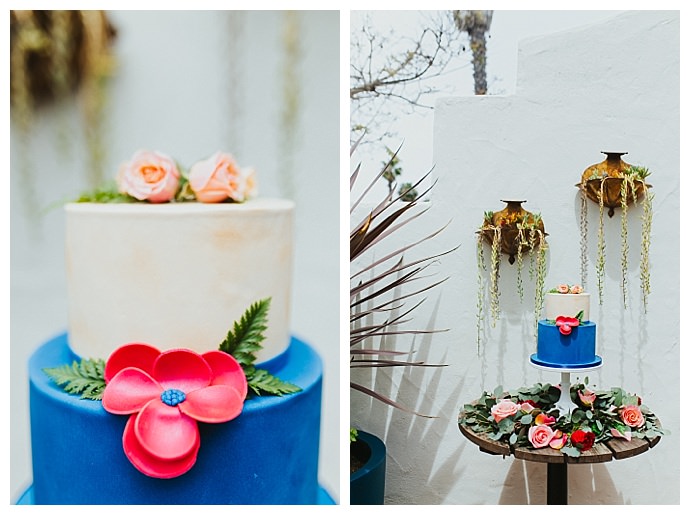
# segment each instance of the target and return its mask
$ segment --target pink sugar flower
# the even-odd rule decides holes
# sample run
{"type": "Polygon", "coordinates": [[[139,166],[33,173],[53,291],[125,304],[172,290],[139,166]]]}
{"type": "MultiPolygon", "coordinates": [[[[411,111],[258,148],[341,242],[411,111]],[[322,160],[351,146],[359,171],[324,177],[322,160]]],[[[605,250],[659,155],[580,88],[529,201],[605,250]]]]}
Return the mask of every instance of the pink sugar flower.
{"type": "Polygon", "coordinates": [[[123,446],[126,455],[135,468],[147,476],[165,479],[182,475],[194,465],[200,445],[200,436],[197,422],[220,423],[234,419],[241,413],[247,392],[247,381],[240,364],[229,354],[219,351],[211,351],[201,355],[191,350],[179,349],[162,352],[146,343],[132,343],[121,347],[112,353],[105,366],[104,375],[106,386],[103,396],[103,408],[110,413],[130,416],[124,429],[123,446]]]}
{"type": "Polygon", "coordinates": [[[579,285],[574,285],[570,287],[570,293],[573,294],[579,294],[584,292],[583,287],[579,285]]]}
{"type": "Polygon", "coordinates": [[[572,327],[579,326],[579,321],[577,318],[562,316],[558,316],[555,323],[562,335],[569,335],[572,331],[572,327]]]}
{"type": "Polygon", "coordinates": [[[561,284],[557,286],[557,292],[563,294],[567,294],[569,291],[569,285],[565,284],[561,284]]]}

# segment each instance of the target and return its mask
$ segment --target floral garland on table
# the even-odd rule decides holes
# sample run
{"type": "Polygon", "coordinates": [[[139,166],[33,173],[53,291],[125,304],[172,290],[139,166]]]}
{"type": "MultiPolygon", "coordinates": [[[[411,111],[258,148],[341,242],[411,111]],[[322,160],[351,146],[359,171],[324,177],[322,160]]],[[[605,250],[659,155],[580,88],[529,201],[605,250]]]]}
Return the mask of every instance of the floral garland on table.
{"type": "Polygon", "coordinates": [[[124,453],[135,468],[147,476],[163,479],[178,477],[188,471],[195,463],[200,445],[199,423],[225,423],[239,416],[250,391],[257,395],[282,395],[302,391],[298,386],[281,380],[262,369],[254,368],[255,355],[261,348],[270,302],[270,298],[253,303],[234,325],[218,348],[201,354],[188,349],[161,350],[144,343],[128,343],[116,349],[106,361],[99,359],[83,359],[70,365],[43,369],[47,375],[67,392],[88,400],[102,400],[103,409],[112,414],[129,416],[122,439],[124,453]]]}
{"type": "Polygon", "coordinates": [[[101,189],[81,195],[76,202],[129,202],[144,201],[150,203],[197,201],[205,203],[242,202],[256,196],[258,188],[254,168],[241,168],[231,154],[218,151],[208,158],[197,162],[190,167],[188,174],[183,173],[177,163],[167,155],[156,151],[139,150],[131,159],[120,166],[115,182],[101,189]]]}
{"type": "Polygon", "coordinates": [[[513,447],[540,448],[552,448],[572,457],[577,457],[597,444],[619,437],[629,442],[633,438],[652,438],[669,433],[662,430],[657,417],[643,404],[639,396],[627,393],[618,387],[607,390],[589,390],[586,378],[584,382],[571,385],[570,396],[577,407],[570,413],[561,415],[555,405],[560,397],[560,387],[545,383],[506,392],[499,386],[493,393],[485,392],[477,401],[465,405],[459,419],[459,423],[475,433],[486,435],[492,440],[505,443],[513,447]]]}

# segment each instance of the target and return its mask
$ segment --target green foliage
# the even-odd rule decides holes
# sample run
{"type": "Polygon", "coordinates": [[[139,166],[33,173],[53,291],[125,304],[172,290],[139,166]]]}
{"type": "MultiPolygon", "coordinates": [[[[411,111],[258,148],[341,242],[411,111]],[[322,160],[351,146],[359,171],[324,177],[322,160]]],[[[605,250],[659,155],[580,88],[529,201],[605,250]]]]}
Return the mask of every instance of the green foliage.
{"type": "Polygon", "coordinates": [[[263,333],[267,327],[267,319],[271,298],[266,298],[252,304],[245,312],[240,319],[233,324],[233,328],[229,331],[225,339],[219,346],[219,350],[230,354],[240,363],[247,378],[249,388],[257,395],[265,394],[274,395],[280,395],[294,393],[302,390],[298,386],[281,380],[262,369],[256,369],[253,365],[256,359],[256,353],[263,348],[261,344],[265,338],[263,333]]]}
{"type": "Polygon", "coordinates": [[[80,395],[82,399],[95,400],[101,400],[105,386],[105,381],[103,375],[105,365],[105,361],[101,359],[83,359],[79,362],[73,361],[72,365],[65,365],[53,368],[46,368],[42,370],[58,385],[62,386],[65,391],[71,394],[80,395]]]}
{"type": "Polygon", "coordinates": [[[262,343],[265,338],[263,334],[267,327],[267,317],[270,306],[271,299],[267,298],[254,303],[248,308],[239,320],[234,322],[233,327],[228,333],[225,339],[219,346],[219,350],[232,355],[243,367],[252,365],[256,359],[255,353],[262,349],[262,343]]]}
{"type": "MultiPolygon", "coordinates": [[[[640,397],[628,393],[617,387],[606,390],[591,391],[586,387],[587,377],[584,382],[571,385],[571,398],[576,406],[570,413],[560,414],[556,404],[560,397],[560,388],[547,383],[538,383],[532,386],[506,392],[499,386],[492,393],[484,392],[478,400],[472,403],[465,404],[459,418],[459,423],[475,433],[486,435],[493,440],[503,442],[514,447],[533,447],[528,438],[529,427],[538,423],[538,415],[543,414],[553,417],[556,421],[550,426],[554,430],[558,429],[568,436],[578,429],[594,432],[595,436],[595,443],[608,441],[613,438],[610,430],[615,429],[622,433],[629,432],[633,438],[652,438],[670,433],[661,428],[658,418],[644,405],[640,405],[640,397]],[[531,409],[518,409],[514,414],[496,422],[491,412],[492,407],[505,398],[521,406],[528,401],[534,405],[531,409]],[[645,418],[643,427],[633,428],[626,426],[619,414],[621,407],[638,405],[645,418]],[[578,392],[594,394],[594,399],[590,406],[586,404],[580,399],[578,392]]],[[[566,445],[560,449],[562,453],[572,457],[579,457],[582,451],[569,441],[566,445]]]]}
{"type": "Polygon", "coordinates": [[[357,440],[358,432],[355,428],[350,428],[350,443],[352,443],[356,441],[357,440]]]}
{"type": "Polygon", "coordinates": [[[97,203],[128,203],[137,202],[137,200],[126,194],[119,192],[114,182],[103,187],[83,193],[74,201],[80,203],[90,202],[97,203]]]}
{"type": "Polygon", "coordinates": [[[267,394],[280,396],[287,394],[295,393],[301,391],[301,388],[296,385],[283,381],[262,369],[257,369],[252,366],[243,368],[246,376],[249,388],[257,395],[267,394]]]}
{"type": "MultiPolygon", "coordinates": [[[[267,315],[270,304],[270,297],[250,305],[239,321],[236,322],[218,349],[231,355],[240,363],[246,376],[249,389],[257,395],[267,394],[280,396],[301,391],[299,386],[281,380],[262,369],[257,369],[252,365],[256,359],[255,353],[261,349],[267,322],[267,315]]],[[[70,394],[80,394],[82,399],[101,400],[105,386],[104,374],[105,360],[82,359],[78,364],[75,360],[71,365],[42,369],[52,380],[70,394]]]]}

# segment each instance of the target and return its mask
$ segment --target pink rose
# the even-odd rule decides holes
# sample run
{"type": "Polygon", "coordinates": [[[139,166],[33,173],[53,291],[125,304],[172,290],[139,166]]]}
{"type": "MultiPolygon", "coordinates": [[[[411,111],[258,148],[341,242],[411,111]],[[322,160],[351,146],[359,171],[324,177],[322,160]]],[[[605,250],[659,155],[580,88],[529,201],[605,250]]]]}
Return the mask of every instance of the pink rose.
{"type": "Polygon", "coordinates": [[[583,287],[579,285],[573,285],[570,289],[570,293],[573,294],[579,294],[583,292],[583,287]]]}
{"type": "Polygon", "coordinates": [[[554,449],[558,450],[564,447],[567,442],[568,438],[567,434],[565,434],[560,430],[555,430],[553,436],[549,442],[549,446],[554,449]]]}
{"type": "Polygon", "coordinates": [[[531,403],[527,402],[522,402],[524,403],[520,404],[520,410],[525,413],[529,413],[535,408],[531,403]]]}
{"type": "Polygon", "coordinates": [[[158,203],[167,202],[173,199],[178,189],[180,174],[174,161],[166,155],[157,152],[145,151],[138,151],[129,162],[125,163],[120,167],[117,177],[118,190],[139,200],[146,200],[152,203],[158,203]]]}
{"type": "Polygon", "coordinates": [[[494,419],[498,423],[503,419],[513,415],[520,409],[520,406],[509,399],[503,399],[500,401],[491,408],[491,413],[494,419]]]}
{"type": "Polygon", "coordinates": [[[569,286],[566,284],[561,284],[557,286],[557,289],[558,293],[565,294],[567,294],[569,291],[569,286]]]}
{"type": "Polygon", "coordinates": [[[596,393],[592,392],[587,389],[583,391],[578,390],[578,394],[579,398],[583,405],[587,407],[591,407],[596,399],[596,393]]]}
{"type": "Polygon", "coordinates": [[[613,437],[622,438],[629,442],[630,441],[631,441],[632,436],[632,432],[628,430],[627,430],[623,433],[622,433],[618,430],[615,428],[611,428],[610,432],[613,437]]]}
{"type": "Polygon", "coordinates": [[[196,196],[197,200],[207,203],[217,203],[230,199],[236,202],[242,202],[255,193],[256,187],[255,175],[252,169],[241,170],[232,155],[221,152],[217,152],[208,159],[197,162],[190,168],[189,183],[196,196]]]}
{"type": "Polygon", "coordinates": [[[620,411],[620,418],[627,426],[632,427],[642,427],[645,423],[645,419],[639,407],[631,405],[629,406],[624,406],[620,411]]]}
{"type": "Polygon", "coordinates": [[[536,448],[546,447],[550,442],[554,435],[554,431],[547,425],[535,425],[531,426],[528,432],[528,439],[532,445],[536,448]]]}

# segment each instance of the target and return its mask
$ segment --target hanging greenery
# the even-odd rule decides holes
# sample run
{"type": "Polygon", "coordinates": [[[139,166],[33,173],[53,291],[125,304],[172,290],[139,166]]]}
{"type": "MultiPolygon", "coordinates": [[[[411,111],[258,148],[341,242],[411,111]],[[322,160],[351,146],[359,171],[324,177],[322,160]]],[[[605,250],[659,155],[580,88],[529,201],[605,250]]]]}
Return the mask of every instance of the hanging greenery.
{"type": "Polygon", "coordinates": [[[10,14],[10,88],[11,116],[18,139],[21,179],[31,207],[33,203],[33,181],[28,149],[29,138],[38,110],[49,104],[58,102],[78,92],[81,102],[85,136],[88,150],[87,169],[90,174],[91,188],[103,182],[104,157],[102,127],[106,102],[106,78],[112,74],[114,63],[110,48],[116,33],[104,11],[12,10],[10,14]]]}
{"type": "Polygon", "coordinates": [[[604,230],[604,210],[608,207],[608,216],[613,217],[615,207],[621,207],[621,256],[620,260],[621,280],[621,292],[624,308],[628,308],[629,292],[628,270],[629,266],[628,218],[630,204],[636,206],[641,198],[643,208],[640,266],[640,281],[643,305],[646,312],[650,291],[649,250],[650,246],[653,196],[648,190],[652,187],[646,181],[650,174],[647,168],[626,164],[620,157],[626,153],[603,152],[608,158],[601,163],[588,167],[583,174],[581,182],[577,185],[580,189],[581,277],[581,284],[586,287],[587,253],[587,197],[598,203],[599,209],[597,240],[597,256],[596,267],[599,304],[603,305],[604,282],[606,259],[606,244],[604,230]]]}
{"type": "Polygon", "coordinates": [[[484,317],[484,284],[483,275],[487,270],[483,247],[486,242],[491,245],[491,254],[489,266],[489,289],[490,311],[492,328],[500,317],[499,289],[500,261],[501,252],[509,255],[509,264],[517,263],[517,291],[521,301],[524,297],[524,287],[523,272],[524,266],[523,253],[527,252],[529,256],[529,271],[530,279],[535,281],[535,313],[534,322],[535,330],[543,303],[546,268],[546,251],[548,247],[545,239],[546,233],[541,215],[528,212],[521,207],[522,201],[502,201],[508,204],[506,208],[497,212],[489,211],[485,212],[483,222],[477,233],[478,294],[477,309],[477,340],[478,352],[481,342],[481,328],[484,317]]]}

